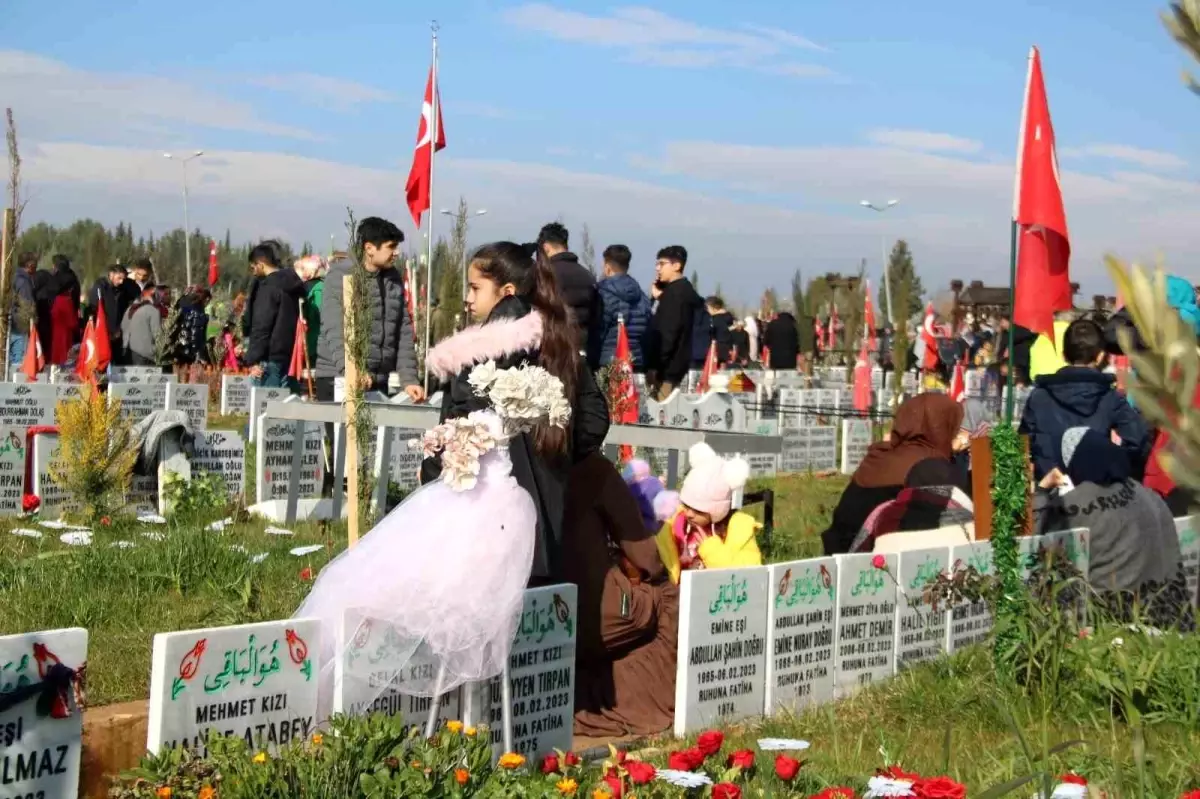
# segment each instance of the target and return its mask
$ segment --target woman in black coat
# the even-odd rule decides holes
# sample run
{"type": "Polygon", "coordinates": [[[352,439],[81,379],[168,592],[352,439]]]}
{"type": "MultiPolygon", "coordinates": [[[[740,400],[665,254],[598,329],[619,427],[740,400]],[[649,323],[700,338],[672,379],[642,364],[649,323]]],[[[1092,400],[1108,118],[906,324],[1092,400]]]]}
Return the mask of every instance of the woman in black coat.
{"type": "MultiPolygon", "coordinates": [[[[536,264],[528,248],[507,241],[483,246],[473,255],[469,270],[468,304],[474,317],[482,322],[451,337],[429,351],[428,370],[442,381],[442,420],[460,418],[489,406],[486,399],[476,395],[467,380],[473,366],[493,360],[501,370],[536,363],[561,380],[572,403],[572,421],[566,433],[545,426],[517,437],[509,445],[514,477],[531,495],[538,510],[538,529],[531,583],[547,584],[561,580],[562,518],[567,477],[572,465],[601,448],[609,427],[609,412],[606,399],[579,354],[574,328],[559,293],[553,272],[546,266],[536,264]]],[[[423,484],[441,474],[440,457],[425,459],[420,472],[423,484]]]]}

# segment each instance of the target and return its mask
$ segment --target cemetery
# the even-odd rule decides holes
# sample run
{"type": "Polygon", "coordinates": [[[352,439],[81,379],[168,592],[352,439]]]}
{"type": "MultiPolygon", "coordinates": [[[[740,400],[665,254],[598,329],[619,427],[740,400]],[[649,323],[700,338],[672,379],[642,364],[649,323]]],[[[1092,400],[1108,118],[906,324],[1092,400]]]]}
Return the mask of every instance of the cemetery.
{"type": "MultiPolygon", "coordinates": [[[[45,698],[0,707],[0,796],[200,797],[235,796],[858,796],[889,777],[919,773],[931,796],[973,796],[1009,783],[1017,795],[1050,790],[1067,774],[1115,785],[1152,761],[1155,795],[1176,795],[1199,783],[1195,637],[1101,624],[1082,589],[1064,604],[1050,595],[1024,623],[1007,667],[993,662],[992,641],[1003,635],[990,585],[998,578],[991,542],[980,540],[893,554],[822,556],[819,536],[841,489],[872,441],[884,436],[891,387],[877,386],[876,410],[864,415],[849,408],[844,371],[804,383],[754,374],[755,394],[677,394],[665,403],[644,400],[638,427],[614,426],[608,444],[644,447],[672,483],[684,472],[686,447],[700,435],[725,452],[745,452],[756,477],[751,489],[772,488],[776,501],[765,566],[682,573],[674,726],[658,738],[579,740],[572,735],[578,601],[573,584],[528,589],[511,655],[509,680],[466,686],[438,700],[436,733],[421,736],[433,703],[403,692],[422,664],[388,625],[349,615],[342,642],[322,641],[315,621],[291,617],[319,570],[348,545],[357,513],[381,513],[415,485],[419,461],[409,444],[437,419],[424,409],[376,403],[378,429],[361,451],[327,408],[225,376],[220,391],[136,372],[111,375],[107,396],[121,401],[119,417],[133,424],[159,411],[178,411],[196,435],[185,452],[164,438],[157,473],[135,477],[122,501],[101,516],[55,482],[60,400],[85,401],[77,383],[0,383],[0,407],[6,419],[0,473],[27,475],[21,489],[0,496],[0,696],[39,691],[45,698]],[[329,645],[349,647],[327,690],[315,673],[318,654],[329,645]],[[996,681],[998,667],[1020,673],[1008,687],[996,681]],[[352,476],[375,484],[331,492],[352,476]]],[[[1022,573],[1031,591],[1083,581],[1089,568],[1085,533],[1019,537],[1022,573]]],[[[1188,518],[1177,522],[1193,597],[1200,577],[1200,542],[1188,518]]]]}

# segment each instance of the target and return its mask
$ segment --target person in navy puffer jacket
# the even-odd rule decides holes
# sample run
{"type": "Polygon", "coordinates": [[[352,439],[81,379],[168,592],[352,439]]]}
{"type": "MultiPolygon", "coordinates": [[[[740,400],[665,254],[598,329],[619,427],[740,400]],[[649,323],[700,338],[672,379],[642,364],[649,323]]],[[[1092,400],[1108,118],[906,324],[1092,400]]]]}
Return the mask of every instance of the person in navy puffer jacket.
{"type": "Polygon", "coordinates": [[[640,373],[645,369],[644,357],[647,338],[650,334],[652,311],[651,301],[637,281],[628,274],[632,254],[627,246],[618,244],[607,247],[603,254],[605,278],[597,286],[600,309],[593,319],[593,328],[588,337],[589,346],[588,357],[589,364],[594,370],[607,365],[615,358],[618,332],[618,317],[623,317],[629,339],[634,371],[640,373]]]}
{"type": "Polygon", "coordinates": [[[1085,427],[1106,435],[1117,433],[1139,479],[1150,450],[1149,430],[1141,415],[1114,389],[1115,377],[1101,372],[1106,357],[1104,333],[1097,323],[1087,318],[1070,323],[1063,336],[1063,356],[1069,365],[1052,374],[1038,376],[1021,418],[1019,432],[1029,436],[1035,479],[1039,481],[1054,468],[1064,469],[1059,457],[1061,436],[1071,427],[1085,427]]]}

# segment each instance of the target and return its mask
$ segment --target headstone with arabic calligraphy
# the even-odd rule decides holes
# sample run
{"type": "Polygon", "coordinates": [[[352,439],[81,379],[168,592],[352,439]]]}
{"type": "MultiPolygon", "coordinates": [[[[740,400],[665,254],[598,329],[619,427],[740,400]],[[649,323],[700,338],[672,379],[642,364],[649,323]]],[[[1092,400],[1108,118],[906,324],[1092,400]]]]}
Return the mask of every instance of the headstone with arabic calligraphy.
{"type": "Polygon", "coordinates": [[[46,383],[0,383],[0,424],[20,428],[54,424],[55,407],[58,397],[56,386],[46,383]]]}
{"type": "MultiPolygon", "coordinates": [[[[407,638],[396,628],[384,620],[368,617],[359,610],[345,611],[342,629],[344,637],[335,650],[340,654],[335,661],[331,711],[351,715],[379,713],[401,717],[406,724],[425,725],[431,706],[431,699],[412,692],[429,693],[437,675],[436,662],[417,640],[407,638]]],[[[456,689],[443,697],[439,707],[439,721],[459,719],[461,690],[456,689]]]]}
{"type": "Polygon", "coordinates": [[[231,500],[245,494],[245,455],[246,443],[240,432],[231,431],[204,431],[197,434],[194,443],[194,452],[191,460],[192,472],[202,471],[219,475],[225,482],[227,493],[231,500]]]}
{"type": "Polygon", "coordinates": [[[379,456],[385,449],[381,446],[385,436],[391,436],[391,442],[387,467],[387,479],[397,484],[402,491],[410,492],[419,487],[419,476],[423,453],[421,443],[425,430],[411,428],[391,428],[381,427],[377,429],[376,446],[370,456],[374,466],[374,473],[377,480],[383,468],[379,456]]]}
{"type": "Polygon", "coordinates": [[[1200,586],[1200,537],[1195,526],[1196,517],[1183,517],[1175,520],[1182,558],[1183,569],[1186,577],[1189,596],[1194,606],[1197,601],[1197,593],[1200,586]]]}
{"type": "Polygon", "coordinates": [[[301,497],[310,497],[321,493],[324,477],[324,458],[322,449],[324,437],[324,424],[310,423],[264,418],[259,418],[260,436],[256,448],[257,502],[287,497],[292,468],[300,468],[298,492],[301,497]],[[298,424],[304,426],[302,453],[293,453],[295,429],[298,424]]]}
{"type": "Polygon", "coordinates": [[[25,429],[12,427],[0,427],[0,516],[13,516],[23,512],[22,501],[25,490],[26,440],[25,429]]]}
{"type": "Polygon", "coordinates": [[[900,671],[918,663],[934,659],[946,652],[947,610],[943,604],[935,611],[924,595],[927,584],[948,569],[950,561],[950,550],[946,547],[901,551],[896,574],[898,583],[896,617],[896,670],[900,671]]]}
{"type": "Polygon", "coordinates": [[[835,695],[840,698],[850,695],[863,686],[880,681],[894,674],[896,587],[892,575],[896,574],[898,555],[884,554],[886,570],[873,566],[874,555],[868,554],[838,555],[835,658],[836,670],[835,695]]]}
{"type": "Polygon", "coordinates": [[[248,414],[250,410],[250,391],[253,379],[247,375],[227,375],[222,375],[220,402],[220,411],[221,415],[248,414]]]}
{"type": "Polygon", "coordinates": [[[153,641],[150,708],[147,750],[155,754],[166,748],[187,748],[204,753],[209,732],[241,738],[253,749],[274,752],[286,744],[308,739],[316,729],[319,673],[320,621],[316,619],[292,619],[281,621],[157,634],[153,641]]]}
{"type": "MultiPolygon", "coordinates": [[[[750,453],[744,456],[750,467],[750,475],[754,478],[764,478],[775,477],[779,469],[780,457],[779,453],[750,453]]],[[[779,436],[779,419],[762,419],[748,422],[748,432],[756,435],[767,436],[779,436]]]]}
{"type": "Polygon", "coordinates": [[[866,419],[842,419],[841,459],[841,473],[847,475],[853,474],[865,456],[868,448],[872,442],[872,423],[866,419]]]}
{"type": "MultiPolygon", "coordinates": [[[[555,750],[567,751],[571,748],[573,733],[578,611],[577,587],[569,583],[525,590],[523,607],[509,660],[514,750],[534,761],[555,750]]],[[[498,678],[489,684],[490,711],[488,716],[495,758],[502,755],[500,683],[498,678]]]]}
{"type": "Polygon", "coordinates": [[[746,430],[747,422],[747,413],[744,404],[733,395],[725,393],[713,393],[702,395],[681,395],[677,407],[677,412],[690,420],[690,429],[719,432],[741,432],[746,430]]]}
{"type": "Polygon", "coordinates": [[[834,616],[836,600],[836,560],[830,557],[775,564],[769,567],[770,604],[768,609],[765,706],[768,716],[781,708],[798,710],[832,700],[834,691],[834,616]]]}
{"type": "Polygon", "coordinates": [[[194,433],[205,430],[207,426],[209,387],[207,383],[194,383],[190,384],[168,383],[166,387],[166,410],[181,410],[187,414],[189,425],[194,433]]]}
{"type": "MultiPolygon", "coordinates": [[[[19,799],[38,797],[70,799],[78,795],[82,746],[82,710],[77,703],[78,696],[72,689],[54,699],[49,713],[38,712],[42,694],[38,692],[0,712],[0,780],[4,796],[19,799]]],[[[88,632],[80,627],[0,637],[0,696],[40,684],[56,664],[77,671],[86,664],[88,632]]]]}
{"type": "Polygon", "coordinates": [[[275,388],[254,387],[250,388],[250,416],[249,423],[250,439],[252,443],[257,440],[259,426],[258,421],[269,402],[285,400],[292,395],[290,389],[284,388],[275,388]]]}
{"type": "Polygon", "coordinates": [[[176,375],[164,372],[161,367],[136,366],[112,366],[109,370],[109,385],[120,383],[152,384],[163,384],[177,381],[176,375]]]}
{"type": "Polygon", "coordinates": [[[107,395],[110,402],[120,401],[120,416],[130,424],[135,424],[154,412],[166,409],[167,383],[129,383],[114,383],[109,385],[107,395]]]}
{"type": "Polygon", "coordinates": [[[59,441],[59,434],[38,434],[33,437],[33,457],[34,461],[33,476],[34,483],[32,491],[40,500],[39,510],[43,518],[58,519],[62,514],[76,512],[82,508],[77,498],[70,492],[59,486],[51,477],[51,464],[58,453],[59,441]]]}
{"type": "Polygon", "coordinates": [[[767,566],[730,569],[684,571],[681,580],[674,733],[680,737],[698,729],[762,714],[764,708],[766,683],[768,580],[767,566]]]}
{"type": "MultiPolygon", "coordinates": [[[[947,632],[947,649],[951,653],[985,640],[993,627],[993,616],[986,598],[975,601],[964,600],[951,606],[949,628],[947,632]]],[[[986,577],[994,574],[992,547],[989,542],[977,542],[954,546],[951,550],[951,575],[965,569],[973,569],[980,575],[986,577]]]]}

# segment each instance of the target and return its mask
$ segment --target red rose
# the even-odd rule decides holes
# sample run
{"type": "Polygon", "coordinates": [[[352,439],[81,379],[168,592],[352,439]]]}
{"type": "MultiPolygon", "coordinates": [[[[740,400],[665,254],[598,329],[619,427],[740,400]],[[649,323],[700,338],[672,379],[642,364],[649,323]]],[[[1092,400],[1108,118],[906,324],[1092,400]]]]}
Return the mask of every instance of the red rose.
{"type": "Polygon", "coordinates": [[[712,795],[712,799],[741,799],[742,793],[739,787],[732,783],[724,782],[713,785],[712,795]]]}
{"type": "Polygon", "coordinates": [[[1183,794],[1178,799],[1200,799],[1200,789],[1190,791],[1183,794]]]}
{"type": "Polygon", "coordinates": [[[727,767],[738,767],[745,771],[753,768],[755,760],[755,753],[751,750],[739,750],[730,754],[727,760],[727,767]]]}
{"type": "Polygon", "coordinates": [[[775,773],[778,778],[786,782],[792,781],[799,773],[801,766],[801,762],[786,755],[781,754],[776,757],[775,764],[775,773]]]}
{"type": "Polygon", "coordinates": [[[1087,779],[1075,773],[1067,773],[1059,776],[1059,782],[1065,784],[1088,785],[1087,779]]]}
{"type": "Polygon", "coordinates": [[[915,783],[921,780],[920,775],[914,772],[905,772],[899,765],[892,765],[885,769],[877,771],[879,775],[896,780],[903,780],[915,783]]]}
{"type": "Polygon", "coordinates": [[[102,516],[99,523],[103,526],[111,526],[111,518],[108,516],[102,516]]]}
{"type": "Polygon", "coordinates": [[[299,573],[299,577],[300,581],[304,582],[311,581],[313,578],[312,570],[311,567],[305,566],[299,573]]]}
{"type": "Polygon", "coordinates": [[[627,754],[624,750],[616,750],[615,757],[616,763],[622,765],[626,762],[627,754]]]}
{"type": "Polygon", "coordinates": [[[579,765],[581,759],[574,752],[566,752],[564,758],[565,766],[572,767],[579,765]]]}
{"type": "Polygon", "coordinates": [[[885,556],[877,553],[872,560],[872,565],[875,569],[882,570],[887,569],[887,562],[885,556]]]}
{"type": "Polygon", "coordinates": [[[612,795],[613,799],[622,799],[623,793],[623,780],[618,776],[614,775],[610,775],[605,777],[603,781],[606,783],[612,795]]]}
{"type": "Polygon", "coordinates": [[[650,764],[639,761],[630,760],[625,764],[625,768],[630,778],[631,782],[635,785],[642,785],[647,784],[655,778],[656,774],[655,768],[650,764]]]}
{"type": "Polygon", "coordinates": [[[912,790],[919,799],[964,799],[966,795],[965,786],[945,776],[940,776],[915,782],[912,790]]]}
{"type": "Polygon", "coordinates": [[[706,759],[702,751],[698,747],[693,747],[685,750],[685,753],[688,757],[691,768],[689,769],[694,771],[700,768],[704,763],[706,759]]]}
{"type": "Polygon", "coordinates": [[[853,790],[847,787],[838,786],[828,788],[810,797],[809,799],[855,799],[855,794],[853,790]]]}
{"type": "Polygon", "coordinates": [[[697,740],[697,748],[703,753],[706,758],[715,755],[721,750],[724,740],[723,732],[713,730],[702,733],[697,740]]]}
{"type": "Polygon", "coordinates": [[[37,510],[40,506],[40,498],[34,494],[28,493],[23,495],[22,506],[24,512],[29,513],[37,510]]]}
{"type": "Polygon", "coordinates": [[[543,759],[540,767],[542,774],[553,774],[559,772],[559,761],[557,755],[553,753],[546,755],[543,759]]]}
{"type": "Polygon", "coordinates": [[[668,768],[672,770],[681,771],[691,771],[691,760],[685,751],[675,751],[668,754],[668,768]]]}

